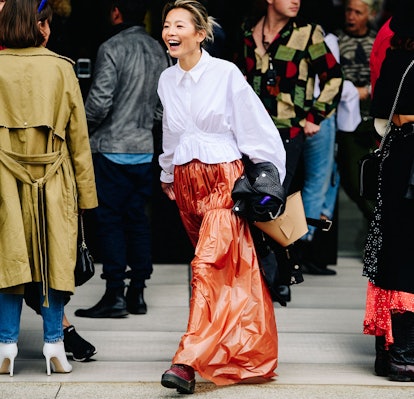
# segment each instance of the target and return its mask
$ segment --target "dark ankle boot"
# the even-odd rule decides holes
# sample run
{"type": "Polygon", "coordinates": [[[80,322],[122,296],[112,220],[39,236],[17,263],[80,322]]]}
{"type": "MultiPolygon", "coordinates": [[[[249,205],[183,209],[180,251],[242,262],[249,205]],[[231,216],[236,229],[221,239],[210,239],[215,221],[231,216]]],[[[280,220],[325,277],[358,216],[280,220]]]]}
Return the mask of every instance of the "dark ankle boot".
{"type": "Polygon", "coordinates": [[[390,348],[390,365],[389,378],[394,381],[407,382],[414,381],[414,313],[410,312],[392,314],[392,327],[394,340],[394,344],[390,348]]]}
{"type": "Polygon", "coordinates": [[[124,286],[119,288],[107,288],[105,294],[98,303],[94,306],[88,309],[79,309],[75,311],[75,315],[79,317],[100,318],[118,318],[127,316],[128,314],[124,292],[124,286]]]}
{"type": "Polygon", "coordinates": [[[132,314],[147,314],[147,306],[144,300],[143,292],[145,288],[139,288],[130,286],[127,291],[126,298],[126,304],[128,312],[132,314]]]}
{"type": "Polygon", "coordinates": [[[387,377],[389,374],[389,351],[385,349],[385,336],[376,336],[375,339],[376,358],[375,359],[375,372],[378,376],[387,377]]]}

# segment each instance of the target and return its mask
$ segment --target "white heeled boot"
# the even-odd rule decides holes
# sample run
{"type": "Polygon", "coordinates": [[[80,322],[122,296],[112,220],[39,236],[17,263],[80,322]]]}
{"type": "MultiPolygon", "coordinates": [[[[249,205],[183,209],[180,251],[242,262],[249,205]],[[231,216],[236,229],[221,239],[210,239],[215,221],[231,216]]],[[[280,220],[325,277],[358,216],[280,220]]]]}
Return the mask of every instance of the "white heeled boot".
{"type": "Polygon", "coordinates": [[[18,352],[17,343],[0,343],[0,374],[5,374],[9,373],[13,377],[14,364],[14,360],[18,352]]]}
{"type": "Polygon", "coordinates": [[[67,360],[63,341],[53,343],[44,343],[43,351],[46,361],[47,375],[51,375],[51,371],[58,373],[68,373],[72,371],[72,367],[67,360]]]}

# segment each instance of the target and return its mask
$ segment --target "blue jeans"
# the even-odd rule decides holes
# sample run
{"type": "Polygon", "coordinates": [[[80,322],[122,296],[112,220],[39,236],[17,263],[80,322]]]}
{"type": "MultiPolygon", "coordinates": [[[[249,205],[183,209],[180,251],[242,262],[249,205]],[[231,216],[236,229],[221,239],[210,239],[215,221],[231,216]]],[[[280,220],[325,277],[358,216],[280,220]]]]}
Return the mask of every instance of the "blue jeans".
{"type": "Polygon", "coordinates": [[[132,165],[126,165],[114,163],[101,154],[96,152],[93,157],[99,206],[95,210],[97,225],[97,234],[102,259],[103,269],[102,278],[106,280],[106,288],[119,288],[124,287],[126,277],[131,279],[130,287],[144,288],[145,280],[150,278],[153,269],[151,253],[151,233],[149,219],[147,213],[147,206],[152,193],[152,164],[148,163],[132,165]],[[129,265],[130,270],[126,271],[129,265]]]}
{"type": "MultiPolygon", "coordinates": [[[[20,321],[23,299],[23,295],[15,294],[0,293],[0,343],[17,343],[20,329],[20,321]]],[[[41,306],[41,312],[43,320],[44,342],[49,343],[55,343],[63,340],[63,328],[62,323],[64,311],[65,292],[49,289],[48,297],[49,307],[41,306]]],[[[39,282],[39,301],[43,304],[44,298],[41,293],[41,286],[39,282]]]]}
{"type": "MultiPolygon", "coordinates": [[[[335,144],[336,128],[335,115],[323,121],[319,132],[311,137],[306,138],[303,151],[304,165],[304,182],[302,192],[304,207],[306,216],[315,219],[319,219],[322,213],[326,216],[332,217],[339,185],[339,176],[336,170],[335,153],[335,144]]],[[[309,225],[309,232],[302,239],[312,240],[316,227],[309,225]]]]}

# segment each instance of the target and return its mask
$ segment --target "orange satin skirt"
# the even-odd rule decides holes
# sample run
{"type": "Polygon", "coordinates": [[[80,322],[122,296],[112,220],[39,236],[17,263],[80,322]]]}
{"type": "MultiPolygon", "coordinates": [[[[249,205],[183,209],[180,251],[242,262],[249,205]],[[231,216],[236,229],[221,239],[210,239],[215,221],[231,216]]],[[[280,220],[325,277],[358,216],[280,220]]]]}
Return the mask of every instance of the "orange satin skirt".
{"type": "Polygon", "coordinates": [[[404,311],[414,312],[414,294],[399,291],[387,290],[382,289],[376,286],[372,283],[368,282],[364,323],[364,334],[380,336],[385,336],[385,346],[388,348],[394,341],[392,331],[392,323],[391,314],[395,312],[406,312],[404,311]]]}
{"type": "Polygon", "coordinates": [[[195,161],[174,168],[174,189],[177,203],[184,226],[195,248],[195,256],[191,264],[192,272],[190,309],[187,330],[182,337],[177,351],[173,359],[173,364],[185,364],[194,368],[202,377],[220,385],[234,384],[243,380],[258,377],[269,378],[276,375],[274,371],[277,366],[278,344],[276,324],[272,300],[261,276],[253,241],[247,223],[232,212],[231,191],[235,181],[243,173],[243,163],[239,160],[234,162],[210,165],[195,161]]]}

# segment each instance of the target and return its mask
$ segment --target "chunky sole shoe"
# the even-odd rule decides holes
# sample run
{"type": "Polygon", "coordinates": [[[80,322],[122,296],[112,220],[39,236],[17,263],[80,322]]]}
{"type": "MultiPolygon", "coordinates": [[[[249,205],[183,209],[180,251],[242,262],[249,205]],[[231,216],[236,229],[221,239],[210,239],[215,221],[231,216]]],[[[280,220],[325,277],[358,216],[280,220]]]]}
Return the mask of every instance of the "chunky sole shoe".
{"type": "Polygon", "coordinates": [[[72,355],[72,358],[74,361],[83,362],[88,360],[97,353],[96,348],[90,343],[80,336],[75,329],[75,327],[71,325],[71,326],[64,328],[64,344],[65,350],[67,355],[72,355]]]}
{"type": "Polygon", "coordinates": [[[177,389],[178,392],[182,394],[194,394],[195,385],[194,370],[190,366],[182,365],[172,365],[170,369],[165,372],[162,376],[161,381],[162,386],[169,388],[177,389]]]}

